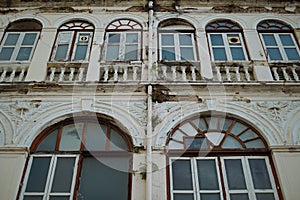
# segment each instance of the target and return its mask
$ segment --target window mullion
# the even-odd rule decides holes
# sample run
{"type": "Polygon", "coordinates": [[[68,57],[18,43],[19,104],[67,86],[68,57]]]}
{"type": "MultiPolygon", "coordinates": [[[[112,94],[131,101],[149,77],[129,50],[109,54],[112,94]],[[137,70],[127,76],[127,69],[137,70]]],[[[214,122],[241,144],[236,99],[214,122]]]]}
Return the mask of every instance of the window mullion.
{"type": "Polygon", "coordinates": [[[24,38],[26,32],[19,32],[20,35],[19,36],[16,44],[15,45],[11,58],[11,60],[15,61],[19,52],[20,51],[22,42],[24,38]]]}
{"type": "Polygon", "coordinates": [[[288,61],[287,55],[286,55],[285,51],[284,46],[281,41],[279,35],[279,33],[275,33],[277,34],[274,34],[275,39],[277,43],[277,47],[279,50],[284,61],[288,61]]]}
{"type": "Polygon", "coordinates": [[[222,33],[222,36],[224,44],[225,51],[227,56],[227,60],[233,60],[230,47],[228,40],[228,38],[227,33],[222,33]]]}
{"type": "Polygon", "coordinates": [[[119,51],[119,60],[124,60],[125,58],[126,41],[126,35],[127,37],[126,33],[127,34],[126,32],[122,32],[121,34],[120,32],[120,41],[119,48],[120,46],[119,51]]]}
{"type": "Polygon", "coordinates": [[[251,175],[250,168],[248,160],[248,157],[244,156],[246,157],[242,157],[242,163],[244,171],[246,184],[247,186],[248,191],[249,199],[254,200],[256,200],[256,198],[253,182],[251,175]]]}
{"type": "Polygon", "coordinates": [[[196,196],[196,200],[200,200],[200,191],[198,179],[197,165],[196,158],[191,158],[192,178],[193,185],[194,199],[196,196]]]}
{"type": "Polygon", "coordinates": [[[179,33],[174,33],[173,35],[174,39],[174,43],[175,55],[175,60],[181,60],[181,54],[180,49],[181,45],[180,47],[179,37],[179,33]]]}
{"type": "Polygon", "coordinates": [[[51,163],[49,169],[48,176],[46,184],[45,196],[45,200],[49,200],[50,199],[50,195],[52,187],[53,179],[55,174],[55,170],[57,161],[57,157],[55,154],[51,159],[51,163]]]}

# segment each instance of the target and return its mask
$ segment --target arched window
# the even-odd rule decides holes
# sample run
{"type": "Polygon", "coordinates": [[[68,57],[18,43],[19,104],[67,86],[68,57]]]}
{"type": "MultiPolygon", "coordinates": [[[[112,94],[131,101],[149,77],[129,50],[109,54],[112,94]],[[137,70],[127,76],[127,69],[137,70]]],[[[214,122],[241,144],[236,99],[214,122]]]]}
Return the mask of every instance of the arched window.
{"type": "Polygon", "coordinates": [[[105,41],[104,56],[104,61],[137,61],[141,60],[142,35],[142,26],[135,21],[128,19],[119,19],[112,22],[107,26],[106,31],[105,41]]]}
{"type": "Polygon", "coordinates": [[[130,166],[132,143],[129,136],[122,132],[119,128],[101,121],[88,118],[72,120],[66,120],[51,127],[42,132],[36,139],[32,145],[28,165],[25,176],[20,198],[25,200],[48,199],[70,200],[75,199],[81,200],[88,199],[111,199],[126,200],[130,199],[130,166]],[[117,191],[113,188],[117,188],[117,191]]]}
{"type": "Polygon", "coordinates": [[[164,61],[193,61],[197,60],[196,51],[195,29],[192,25],[185,21],[180,19],[170,19],[160,23],[159,28],[159,60],[164,61]]]}
{"type": "Polygon", "coordinates": [[[187,120],[175,127],[169,135],[167,143],[169,151],[170,195],[170,199],[209,200],[207,199],[222,200],[268,200],[278,200],[279,196],[277,192],[278,184],[275,179],[272,170],[267,144],[256,130],[242,121],[235,118],[221,116],[203,116],[187,120]]]}
{"type": "Polygon", "coordinates": [[[91,46],[93,37],[94,27],[91,23],[83,21],[71,21],[73,22],[68,22],[64,24],[59,28],[57,36],[52,55],[51,60],[54,61],[88,61],[91,46]]]}
{"type": "Polygon", "coordinates": [[[23,19],[25,20],[20,20],[13,22],[9,25],[5,31],[4,37],[1,44],[0,49],[0,61],[30,61],[37,43],[42,26],[38,21],[31,19],[23,19]]]}
{"type": "Polygon", "coordinates": [[[300,61],[299,52],[299,48],[293,34],[293,28],[288,25],[282,22],[274,20],[266,20],[259,23],[257,27],[257,30],[259,33],[264,46],[266,55],[269,61],[300,61]]]}
{"type": "Polygon", "coordinates": [[[210,23],[206,26],[206,31],[208,35],[209,41],[210,49],[212,56],[213,61],[240,61],[247,60],[246,50],[242,34],[242,29],[237,23],[227,20],[218,20],[210,23]]]}

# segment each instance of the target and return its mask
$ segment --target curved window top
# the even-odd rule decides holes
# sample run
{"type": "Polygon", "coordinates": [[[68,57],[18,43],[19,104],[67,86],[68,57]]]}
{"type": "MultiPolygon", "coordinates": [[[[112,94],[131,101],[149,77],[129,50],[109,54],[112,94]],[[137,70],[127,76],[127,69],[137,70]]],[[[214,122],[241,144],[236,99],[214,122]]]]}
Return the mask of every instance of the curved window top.
{"type": "Polygon", "coordinates": [[[124,133],[116,127],[94,120],[87,119],[89,120],[76,120],[76,122],[69,120],[53,126],[44,131],[44,133],[39,136],[32,145],[31,150],[33,152],[54,152],[69,151],[73,152],[96,151],[130,151],[132,148],[132,143],[128,135],[124,133]]]}
{"type": "Polygon", "coordinates": [[[23,19],[21,20],[20,20],[10,23],[7,29],[9,31],[18,31],[25,30],[40,31],[42,28],[42,26],[40,22],[36,20],[32,19],[23,19]]]}
{"type": "Polygon", "coordinates": [[[90,23],[85,21],[70,21],[72,22],[68,22],[62,25],[59,29],[62,30],[93,30],[94,28],[93,24],[90,23]]]}
{"type": "Polygon", "coordinates": [[[107,30],[127,30],[142,29],[142,26],[138,23],[135,21],[128,19],[119,19],[117,20],[116,20],[112,22],[107,26],[107,30]]]}
{"type": "Polygon", "coordinates": [[[209,31],[241,31],[242,29],[238,24],[229,20],[216,20],[218,21],[214,21],[210,23],[206,26],[206,30],[209,31]]]}
{"type": "Polygon", "coordinates": [[[262,31],[290,31],[294,30],[288,25],[280,21],[274,20],[265,20],[261,22],[257,25],[257,30],[262,31]]]}
{"type": "Polygon", "coordinates": [[[181,29],[188,30],[194,30],[195,28],[188,22],[184,20],[180,19],[169,19],[162,21],[159,25],[159,29],[164,29],[181,30],[181,29]]]}
{"type": "Polygon", "coordinates": [[[267,147],[266,143],[256,130],[241,121],[236,119],[223,116],[201,116],[200,118],[196,118],[190,119],[182,123],[175,128],[170,135],[167,141],[167,146],[168,144],[170,150],[218,150],[222,151],[231,150],[240,150],[245,151],[258,149],[266,151],[267,147]]]}

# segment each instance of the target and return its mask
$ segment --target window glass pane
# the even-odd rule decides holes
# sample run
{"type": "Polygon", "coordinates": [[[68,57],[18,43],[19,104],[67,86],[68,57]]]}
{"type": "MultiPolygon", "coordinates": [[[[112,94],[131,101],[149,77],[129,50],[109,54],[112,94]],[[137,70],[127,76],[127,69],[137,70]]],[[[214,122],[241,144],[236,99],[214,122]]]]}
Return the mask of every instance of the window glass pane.
{"type": "Polygon", "coordinates": [[[233,148],[237,149],[235,148],[241,149],[243,148],[241,144],[234,138],[228,135],[225,140],[226,141],[222,144],[222,148],[227,149],[233,148]]]}
{"type": "Polygon", "coordinates": [[[215,60],[227,60],[226,51],[225,53],[225,48],[213,48],[214,61],[215,60]]]}
{"type": "Polygon", "coordinates": [[[28,196],[24,196],[23,200],[43,200],[43,196],[38,196],[26,195],[28,196]]]}
{"type": "Polygon", "coordinates": [[[223,46],[224,44],[223,39],[221,34],[211,34],[210,36],[212,45],[215,46],[223,46]]]}
{"type": "Polygon", "coordinates": [[[206,124],[202,118],[198,119],[193,120],[193,123],[201,130],[206,130],[207,128],[206,124]]]}
{"type": "Polygon", "coordinates": [[[180,50],[181,56],[181,60],[194,60],[194,56],[193,49],[192,47],[181,47],[180,50]]]}
{"type": "Polygon", "coordinates": [[[76,127],[75,124],[71,124],[63,127],[62,131],[61,142],[60,140],[59,150],[64,151],[76,151],[80,150],[80,148],[82,137],[82,131],[83,125],[81,124],[76,124],[76,127]]]}
{"type": "Polygon", "coordinates": [[[138,33],[127,33],[126,36],[126,43],[137,43],[138,41],[138,33]]]}
{"type": "Polygon", "coordinates": [[[11,48],[3,47],[0,53],[0,60],[4,61],[6,60],[10,60],[13,52],[14,50],[14,48],[11,48]]]}
{"type": "Polygon", "coordinates": [[[168,34],[162,34],[161,39],[162,40],[161,43],[163,45],[169,45],[173,46],[174,44],[174,35],[168,34]]]}
{"type": "Polygon", "coordinates": [[[122,150],[124,151],[128,150],[127,145],[122,136],[116,132],[112,129],[111,128],[110,139],[110,150],[122,150]]]}
{"type": "Polygon", "coordinates": [[[106,60],[110,61],[114,60],[118,60],[119,56],[119,45],[109,45],[108,47],[107,45],[106,60]]]}
{"type": "Polygon", "coordinates": [[[37,33],[26,33],[22,42],[22,45],[33,45],[35,41],[37,33]]]}
{"type": "Polygon", "coordinates": [[[129,159],[120,157],[108,158],[103,158],[85,157],[83,160],[81,175],[81,180],[79,185],[79,189],[77,197],[78,200],[95,199],[103,199],[128,200],[129,175],[128,177],[129,165],[129,159]],[[120,170],[120,167],[117,171],[113,166],[118,165],[124,169],[120,170]],[[108,165],[108,163],[112,163],[112,165],[108,165]]]}
{"type": "Polygon", "coordinates": [[[192,190],[193,188],[192,184],[192,180],[191,167],[190,160],[175,160],[177,161],[173,161],[172,166],[173,188],[175,190],[192,190]]]}
{"type": "Polygon", "coordinates": [[[72,181],[73,175],[74,166],[75,162],[75,158],[67,157],[58,157],[57,160],[54,177],[53,180],[51,192],[70,192],[71,188],[72,181]]]}
{"type": "Polygon", "coordinates": [[[275,35],[263,34],[263,38],[266,46],[277,46],[277,43],[274,36],[275,35]]]}
{"type": "Polygon", "coordinates": [[[126,45],[125,50],[125,60],[138,60],[138,49],[137,51],[138,45],[126,45]]]}
{"type": "Polygon", "coordinates": [[[279,34],[280,39],[282,44],[285,46],[295,46],[295,45],[292,39],[291,35],[281,34],[279,34]]]}
{"type": "Polygon", "coordinates": [[[248,195],[249,194],[230,194],[230,200],[249,200],[248,195]]]}
{"type": "Polygon", "coordinates": [[[237,135],[247,129],[248,127],[238,122],[236,122],[230,132],[236,135],[237,135]]]}
{"type": "Polygon", "coordinates": [[[68,196],[52,196],[51,195],[50,200],[68,200],[71,198],[68,196]]]}
{"type": "Polygon", "coordinates": [[[26,190],[24,191],[29,192],[44,192],[48,174],[49,167],[51,159],[51,157],[34,157],[33,160],[30,171],[29,177],[27,183],[26,190]]]}
{"type": "Polygon", "coordinates": [[[283,60],[280,52],[278,48],[267,48],[267,51],[269,56],[271,60],[283,60]]]}
{"type": "Polygon", "coordinates": [[[259,139],[255,140],[249,142],[246,142],[245,144],[247,148],[265,148],[265,146],[263,142],[259,139]]]}
{"type": "Polygon", "coordinates": [[[240,40],[239,34],[227,34],[227,39],[230,46],[241,46],[241,38],[240,40]]]}
{"type": "Polygon", "coordinates": [[[200,194],[201,200],[220,200],[220,194],[209,194],[203,193],[205,194],[200,194]]]}
{"type": "MultiPolygon", "coordinates": [[[[199,183],[200,190],[218,190],[219,188],[218,179],[217,175],[216,164],[215,160],[197,160],[198,179],[199,183]]],[[[219,196],[219,194],[215,194],[218,196],[219,196]]]]}
{"type": "Polygon", "coordinates": [[[289,60],[295,60],[299,61],[300,58],[298,53],[296,49],[297,48],[286,48],[284,49],[287,55],[288,59],[289,60]]]}
{"type": "Polygon", "coordinates": [[[88,44],[90,39],[91,34],[89,33],[80,33],[78,39],[78,41],[77,42],[81,44],[88,44]]]}
{"type": "Polygon", "coordinates": [[[58,131],[58,129],[57,129],[51,133],[44,139],[43,140],[39,145],[37,149],[37,151],[54,151],[55,149],[56,142],[58,131]]]}
{"type": "Polygon", "coordinates": [[[192,45],[192,41],[191,34],[180,34],[179,37],[179,44],[182,45],[190,45],[191,46],[192,45]]]}
{"type": "Polygon", "coordinates": [[[64,44],[62,45],[58,45],[56,51],[55,58],[53,59],[58,60],[64,60],[68,58],[66,58],[67,56],[69,44],[64,44]]]}
{"type": "Polygon", "coordinates": [[[193,194],[174,194],[174,200],[194,200],[194,198],[193,194]]]}
{"type": "Polygon", "coordinates": [[[250,169],[254,186],[255,189],[272,189],[272,188],[268,172],[265,161],[265,159],[249,159],[249,161],[250,169]]]}
{"type": "Polygon", "coordinates": [[[85,150],[91,151],[100,150],[105,150],[106,143],[106,139],[107,127],[105,126],[103,126],[97,123],[88,123],[87,126],[87,130],[85,144],[85,150]]]}
{"type": "Polygon", "coordinates": [[[256,138],[259,136],[251,130],[247,130],[247,131],[243,133],[243,134],[238,137],[243,141],[256,138]]]}
{"type": "Polygon", "coordinates": [[[31,53],[32,47],[21,47],[18,53],[16,60],[21,61],[29,60],[30,55],[31,53]]]}
{"type": "Polygon", "coordinates": [[[185,140],[186,148],[190,150],[197,150],[204,149],[208,149],[208,146],[207,141],[205,137],[196,137],[194,138],[185,138],[185,140]]]}
{"type": "Polygon", "coordinates": [[[223,126],[223,129],[221,128],[223,130],[227,131],[229,127],[232,123],[232,120],[230,119],[226,119],[223,126]]]}
{"type": "Polygon", "coordinates": [[[256,196],[257,200],[275,200],[274,195],[273,193],[256,193],[256,196]]]}
{"type": "Polygon", "coordinates": [[[74,60],[85,60],[86,58],[86,54],[88,49],[88,45],[77,45],[77,47],[75,53],[74,60]]]}
{"type": "Polygon", "coordinates": [[[175,48],[171,47],[163,47],[162,50],[162,59],[160,60],[175,60],[175,48]]]}
{"type": "Polygon", "coordinates": [[[71,41],[72,32],[68,31],[69,32],[60,32],[58,36],[58,43],[70,43],[71,41]]]}
{"type": "Polygon", "coordinates": [[[120,34],[114,34],[110,33],[108,36],[108,43],[120,43],[120,34]]]}
{"type": "Polygon", "coordinates": [[[233,47],[235,48],[230,48],[232,56],[232,59],[235,60],[245,60],[245,56],[243,50],[243,48],[241,47],[233,47]]]}
{"type": "Polygon", "coordinates": [[[237,159],[226,159],[225,161],[224,159],[225,165],[226,173],[228,184],[229,190],[246,189],[247,189],[246,186],[243,169],[242,165],[241,160],[237,159]]]}
{"type": "Polygon", "coordinates": [[[13,45],[13,46],[16,45],[17,42],[20,34],[18,33],[8,33],[8,35],[5,41],[4,45],[6,46],[13,45]]]}

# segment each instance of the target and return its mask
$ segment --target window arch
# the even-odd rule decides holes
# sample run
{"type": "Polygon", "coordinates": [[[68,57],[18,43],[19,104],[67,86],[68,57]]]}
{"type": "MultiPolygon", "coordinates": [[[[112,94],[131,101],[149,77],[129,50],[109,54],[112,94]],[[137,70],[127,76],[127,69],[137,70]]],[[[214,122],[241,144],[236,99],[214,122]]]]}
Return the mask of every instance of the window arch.
{"type": "Polygon", "coordinates": [[[37,43],[42,26],[40,22],[36,20],[32,19],[23,19],[10,23],[5,31],[4,37],[1,44],[0,49],[0,61],[30,61],[37,43]]]}
{"type": "Polygon", "coordinates": [[[264,20],[257,25],[257,30],[259,33],[265,49],[266,56],[270,62],[271,61],[299,61],[300,59],[300,53],[299,48],[297,42],[294,37],[293,30],[291,26],[283,22],[276,20],[264,20]]]}
{"type": "Polygon", "coordinates": [[[55,44],[53,50],[51,58],[52,61],[86,61],[88,60],[92,42],[93,37],[94,27],[91,23],[80,20],[68,22],[60,26],[57,36],[55,44]]]}
{"type": "Polygon", "coordinates": [[[225,200],[249,199],[254,200],[268,199],[273,200],[278,200],[281,196],[277,193],[279,185],[274,173],[273,172],[267,144],[258,132],[251,126],[241,120],[223,115],[217,115],[213,116],[206,115],[186,120],[178,125],[171,131],[166,144],[168,145],[169,169],[170,185],[169,187],[171,200],[179,198],[195,200],[204,200],[208,199],[225,200]]]}
{"type": "Polygon", "coordinates": [[[212,56],[213,61],[240,61],[247,60],[246,50],[242,34],[242,28],[235,22],[229,20],[225,20],[217,20],[210,23],[206,26],[206,31],[208,35],[209,41],[210,49],[212,56]]]}
{"type": "Polygon", "coordinates": [[[133,20],[129,19],[118,19],[113,21],[107,26],[106,31],[105,37],[104,60],[107,61],[137,61],[141,60],[142,36],[142,26],[137,22],[133,20]]]}
{"type": "Polygon", "coordinates": [[[30,156],[25,176],[20,198],[25,200],[32,199],[66,199],[70,200],[75,199],[81,200],[86,199],[130,199],[130,174],[132,142],[130,137],[117,127],[99,119],[81,118],[75,120],[71,119],[65,120],[48,128],[39,135],[33,143],[30,150],[30,156]],[[118,188],[118,192],[114,192],[111,188],[118,188]]]}

